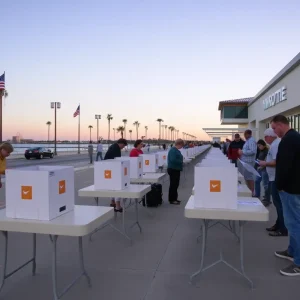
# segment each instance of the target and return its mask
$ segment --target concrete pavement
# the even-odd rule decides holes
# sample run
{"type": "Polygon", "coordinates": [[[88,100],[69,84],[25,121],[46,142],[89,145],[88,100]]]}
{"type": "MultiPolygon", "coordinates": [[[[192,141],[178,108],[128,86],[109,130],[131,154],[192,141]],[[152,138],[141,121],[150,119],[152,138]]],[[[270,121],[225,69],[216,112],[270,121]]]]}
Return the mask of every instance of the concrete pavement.
{"type": "MultiPolygon", "coordinates": [[[[297,297],[300,278],[287,278],[280,275],[278,270],[290,262],[275,258],[273,251],[285,249],[287,245],[287,238],[270,238],[265,231],[265,227],[274,223],[274,207],[270,207],[272,220],[268,223],[248,223],[245,228],[245,264],[246,272],[256,286],[252,292],[244,279],[223,265],[219,265],[206,272],[197,279],[195,286],[189,284],[189,275],[198,269],[200,260],[201,243],[197,244],[197,237],[200,232],[200,221],[184,218],[184,206],[191,193],[193,185],[193,168],[189,168],[186,181],[179,190],[179,197],[182,202],[180,206],[169,205],[167,201],[168,183],[163,184],[164,202],[161,207],[150,209],[153,213],[152,217],[140,209],[140,220],[143,230],[141,235],[136,227],[129,231],[134,241],[132,247],[121,235],[109,228],[104,229],[95,235],[91,243],[87,237],[84,238],[85,264],[93,283],[92,289],[88,287],[83,277],[62,299],[69,300],[187,300],[207,299],[214,300],[269,300],[281,300],[291,295],[297,297]]],[[[18,273],[7,281],[1,294],[0,299],[11,300],[27,299],[40,300],[52,300],[51,271],[51,245],[48,236],[39,235],[37,241],[37,275],[32,278],[30,265],[18,273]]],[[[239,259],[239,249],[234,237],[220,226],[210,229],[206,265],[219,258],[219,247],[223,248],[225,258],[231,263],[238,267],[239,259]]],[[[58,241],[59,281],[58,287],[64,287],[78,272],[77,249],[77,239],[62,237],[58,241]]],[[[30,235],[14,233],[10,235],[9,254],[9,270],[21,263],[31,255],[32,239],[30,235]]],[[[76,191],[93,183],[93,170],[80,170],[76,172],[75,183],[76,191]]],[[[83,205],[95,205],[93,198],[76,198],[76,203],[83,205]]],[[[128,223],[134,220],[134,209],[129,209],[126,215],[128,223]]],[[[101,205],[109,205],[109,199],[101,199],[101,205]]],[[[0,247],[1,259],[4,249],[0,247]]],[[[122,221],[119,215],[117,222],[122,221]]]]}

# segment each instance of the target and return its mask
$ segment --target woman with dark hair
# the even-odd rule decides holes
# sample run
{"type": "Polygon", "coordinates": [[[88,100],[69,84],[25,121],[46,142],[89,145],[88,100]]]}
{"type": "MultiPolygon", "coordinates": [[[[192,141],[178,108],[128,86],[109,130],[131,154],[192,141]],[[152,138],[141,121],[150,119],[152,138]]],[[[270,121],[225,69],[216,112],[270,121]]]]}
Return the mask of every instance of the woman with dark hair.
{"type": "MultiPolygon", "coordinates": [[[[260,198],[261,194],[261,181],[263,184],[265,193],[264,198],[261,203],[265,204],[270,203],[270,195],[269,182],[269,178],[265,167],[262,167],[257,164],[256,163],[255,167],[260,175],[262,176],[260,178],[258,175],[255,181],[255,197],[260,198]]],[[[269,150],[267,145],[265,141],[261,139],[257,142],[258,150],[256,159],[260,161],[265,161],[269,150]]]]}
{"type": "Polygon", "coordinates": [[[142,154],[143,154],[143,151],[140,149],[142,149],[144,145],[142,140],[140,139],[138,139],[134,144],[134,148],[132,149],[130,153],[130,157],[137,157],[142,154]]]}

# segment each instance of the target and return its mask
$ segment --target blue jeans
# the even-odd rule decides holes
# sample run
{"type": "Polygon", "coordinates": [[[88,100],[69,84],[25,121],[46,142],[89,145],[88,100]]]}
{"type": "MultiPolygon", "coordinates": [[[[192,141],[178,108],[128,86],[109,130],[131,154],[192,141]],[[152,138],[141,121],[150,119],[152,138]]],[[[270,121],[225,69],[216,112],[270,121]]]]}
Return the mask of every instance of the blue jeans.
{"type": "Polygon", "coordinates": [[[294,257],[294,263],[298,266],[300,266],[300,195],[290,194],[282,191],[279,193],[282,201],[283,211],[286,226],[289,232],[289,237],[290,241],[289,242],[288,253],[294,257]]]}
{"type": "Polygon", "coordinates": [[[102,152],[97,152],[96,157],[96,161],[98,161],[99,156],[101,160],[103,160],[102,156],[102,152]]]}
{"type": "Polygon", "coordinates": [[[257,170],[261,177],[258,177],[257,175],[255,182],[255,196],[258,198],[260,198],[261,194],[261,182],[263,182],[263,185],[265,193],[265,197],[266,201],[270,202],[270,194],[269,179],[268,174],[265,169],[261,170],[257,170]]]}
{"type": "Polygon", "coordinates": [[[277,218],[275,226],[277,230],[278,230],[283,233],[287,233],[287,229],[285,225],[285,221],[283,212],[283,208],[281,199],[274,180],[269,183],[270,187],[270,189],[274,205],[276,209],[277,213],[277,218]]]}

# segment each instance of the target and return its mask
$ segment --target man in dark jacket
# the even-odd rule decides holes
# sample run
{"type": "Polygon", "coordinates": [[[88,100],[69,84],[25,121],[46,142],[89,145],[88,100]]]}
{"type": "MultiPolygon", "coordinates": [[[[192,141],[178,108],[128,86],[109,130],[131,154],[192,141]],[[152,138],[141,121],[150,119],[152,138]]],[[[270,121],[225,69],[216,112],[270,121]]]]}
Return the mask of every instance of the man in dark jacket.
{"type": "Polygon", "coordinates": [[[237,161],[239,157],[238,150],[240,149],[242,150],[245,143],[242,139],[241,139],[239,134],[235,134],[235,138],[230,144],[228,148],[227,155],[228,153],[228,159],[230,159],[232,163],[234,163],[237,168],[237,161]]]}
{"type": "Polygon", "coordinates": [[[112,144],[108,149],[108,150],[105,155],[104,160],[111,159],[113,159],[117,157],[121,157],[121,149],[122,149],[127,146],[127,142],[126,139],[119,139],[116,143],[112,144]]]}
{"type": "MultiPolygon", "coordinates": [[[[105,155],[104,160],[113,159],[114,159],[117,157],[121,157],[121,149],[122,149],[127,146],[127,142],[126,139],[122,139],[122,138],[115,143],[111,145],[105,155]]],[[[118,198],[113,198],[112,197],[110,206],[113,207],[115,212],[123,212],[123,210],[120,204],[120,199],[118,198]]]]}
{"type": "Polygon", "coordinates": [[[271,122],[272,130],[281,138],[276,159],[276,168],[275,183],[280,195],[282,203],[284,219],[290,237],[288,249],[284,251],[276,251],[275,256],[292,261],[294,262],[291,265],[281,270],[280,273],[287,276],[300,276],[300,186],[299,181],[300,159],[300,134],[289,127],[289,122],[285,116],[281,115],[276,115],[271,122]]]}

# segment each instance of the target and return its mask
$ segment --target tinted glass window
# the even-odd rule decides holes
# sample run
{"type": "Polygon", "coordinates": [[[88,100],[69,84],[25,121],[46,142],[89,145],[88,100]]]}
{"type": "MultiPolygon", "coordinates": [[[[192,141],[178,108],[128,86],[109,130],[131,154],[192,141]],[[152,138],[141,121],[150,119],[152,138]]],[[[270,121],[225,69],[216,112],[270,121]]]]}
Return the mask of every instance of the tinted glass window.
{"type": "Polygon", "coordinates": [[[243,118],[248,118],[248,107],[246,106],[225,106],[223,109],[223,117],[226,118],[234,118],[238,119],[243,118]]]}

